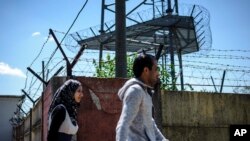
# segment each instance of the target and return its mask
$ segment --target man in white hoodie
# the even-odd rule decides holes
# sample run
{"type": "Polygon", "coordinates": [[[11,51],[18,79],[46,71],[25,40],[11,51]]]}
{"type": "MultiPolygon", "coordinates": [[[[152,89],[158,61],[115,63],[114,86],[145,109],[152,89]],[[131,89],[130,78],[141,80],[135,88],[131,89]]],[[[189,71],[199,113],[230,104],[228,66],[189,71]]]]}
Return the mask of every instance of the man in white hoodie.
{"type": "Polygon", "coordinates": [[[149,93],[148,94],[148,89],[153,89],[154,85],[155,85],[159,78],[159,73],[157,67],[157,61],[155,57],[151,55],[147,54],[142,54],[137,57],[134,62],[133,67],[133,71],[135,78],[129,79],[119,91],[117,96],[121,99],[123,103],[122,112],[116,128],[116,141],[169,141],[165,138],[157,127],[153,118],[152,117],[152,106],[153,106],[151,97],[149,93]]]}

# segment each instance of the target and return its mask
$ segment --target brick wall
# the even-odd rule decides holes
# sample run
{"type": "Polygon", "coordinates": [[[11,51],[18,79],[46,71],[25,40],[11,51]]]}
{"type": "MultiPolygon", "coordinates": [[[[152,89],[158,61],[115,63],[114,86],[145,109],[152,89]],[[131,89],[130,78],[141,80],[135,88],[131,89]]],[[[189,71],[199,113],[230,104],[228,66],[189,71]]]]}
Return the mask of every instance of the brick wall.
{"type": "MultiPolygon", "coordinates": [[[[81,102],[80,107],[78,110],[78,121],[79,129],[77,135],[77,141],[96,141],[106,139],[104,140],[110,141],[115,140],[115,128],[120,115],[121,107],[121,102],[117,95],[118,90],[124,83],[127,79],[109,78],[100,78],[80,77],[75,78],[82,83],[84,95],[81,102]]],[[[66,77],[54,77],[50,82],[45,91],[44,96],[44,101],[43,124],[43,141],[46,141],[47,133],[48,115],[47,115],[49,108],[51,102],[52,96],[59,87],[66,81],[66,77]]]]}

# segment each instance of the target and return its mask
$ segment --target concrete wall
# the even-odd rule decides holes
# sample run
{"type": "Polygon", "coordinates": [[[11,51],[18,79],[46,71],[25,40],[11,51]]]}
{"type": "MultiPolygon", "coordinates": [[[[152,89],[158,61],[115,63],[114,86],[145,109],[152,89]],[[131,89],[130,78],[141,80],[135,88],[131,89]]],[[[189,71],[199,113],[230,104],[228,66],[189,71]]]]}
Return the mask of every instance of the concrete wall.
{"type": "Polygon", "coordinates": [[[0,141],[10,141],[12,140],[12,136],[13,132],[12,131],[12,126],[9,121],[12,116],[13,116],[15,111],[16,111],[18,101],[21,99],[21,96],[13,96],[7,95],[9,96],[0,96],[0,129],[0,141]]]}
{"type": "Polygon", "coordinates": [[[162,118],[163,132],[173,141],[229,141],[229,126],[233,124],[250,124],[250,95],[238,94],[225,94],[203,93],[181,92],[176,92],[166,91],[162,93],[162,118]]]}
{"type": "Polygon", "coordinates": [[[42,122],[42,103],[40,99],[38,102],[33,108],[31,112],[32,112],[32,122],[31,120],[32,124],[31,139],[33,141],[41,141],[41,136],[42,138],[41,133],[42,125],[41,120],[42,122]]]}

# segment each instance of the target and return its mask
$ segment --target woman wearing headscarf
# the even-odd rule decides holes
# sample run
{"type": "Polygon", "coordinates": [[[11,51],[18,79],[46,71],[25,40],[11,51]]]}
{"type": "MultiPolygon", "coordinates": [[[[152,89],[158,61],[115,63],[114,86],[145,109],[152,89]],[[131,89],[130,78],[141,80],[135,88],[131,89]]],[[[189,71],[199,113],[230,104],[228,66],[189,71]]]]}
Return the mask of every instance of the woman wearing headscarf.
{"type": "Polygon", "coordinates": [[[79,81],[70,79],[65,82],[56,92],[51,103],[48,115],[49,120],[48,131],[47,141],[71,141],[72,136],[76,134],[78,130],[77,117],[77,109],[80,105],[81,98],[83,97],[82,88],[81,84],[79,81]]]}

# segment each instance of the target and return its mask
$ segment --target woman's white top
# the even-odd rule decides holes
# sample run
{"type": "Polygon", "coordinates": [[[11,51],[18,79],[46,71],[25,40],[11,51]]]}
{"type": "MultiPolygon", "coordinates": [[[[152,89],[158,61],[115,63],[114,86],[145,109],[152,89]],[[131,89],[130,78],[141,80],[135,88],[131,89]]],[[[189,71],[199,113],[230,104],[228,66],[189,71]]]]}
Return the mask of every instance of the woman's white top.
{"type": "MultiPolygon", "coordinates": [[[[60,104],[55,107],[55,108],[60,105],[63,106],[66,112],[66,114],[65,118],[60,127],[58,132],[64,133],[67,134],[71,134],[73,135],[77,133],[78,129],[79,128],[77,124],[75,125],[73,124],[71,120],[67,110],[65,106],[62,104],[60,104]]],[[[48,129],[50,129],[51,121],[51,116],[54,110],[53,110],[50,115],[49,118],[49,124],[48,129]]]]}

